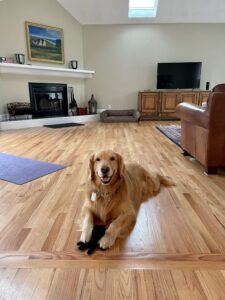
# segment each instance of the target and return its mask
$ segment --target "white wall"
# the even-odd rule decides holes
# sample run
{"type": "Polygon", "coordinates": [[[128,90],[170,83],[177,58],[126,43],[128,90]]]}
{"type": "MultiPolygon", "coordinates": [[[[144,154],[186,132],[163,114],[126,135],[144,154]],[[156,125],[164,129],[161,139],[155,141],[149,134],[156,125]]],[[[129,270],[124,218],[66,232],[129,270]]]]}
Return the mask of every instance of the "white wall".
{"type": "Polygon", "coordinates": [[[97,71],[94,78],[85,81],[60,78],[35,77],[0,75],[0,114],[6,113],[6,103],[13,101],[29,101],[28,82],[62,82],[74,87],[76,98],[81,105],[87,102],[93,92],[98,102],[100,108],[107,108],[110,103],[113,108],[137,108],[137,94],[139,90],[156,88],[156,74],[157,62],[178,61],[203,61],[201,87],[205,89],[205,82],[210,81],[212,86],[218,83],[225,82],[225,40],[224,36],[225,24],[160,24],[138,25],[98,25],[82,26],[54,0],[2,0],[0,4],[0,56],[10,56],[17,52],[21,52],[27,55],[24,22],[29,21],[63,28],[65,37],[65,51],[66,67],[71,59],[78,59],[80,68],[84,68],[97,71]]]}
{"type": "Polygon", "coordinates": [[[96,25],[84,26],[83,31],[84,53],[84,63],[97,72],[95,77],[86,83],[85,91],[87,97],[93,92],[101,108],[107,108],[110,103],[114,109],[133,108],[137,108],[137,94],[139,90],[156,88],[156,80],[157,62],[202,61],[202,67],[201,88],[205,88],[206,81],[210,81],[211,87],[218,83],[225,82],[225,40],[224,36],[225,28],[225,24],[153,24],[149,25],[96,25]]]}
{"type": "MultiPolygon", "coordinates": [[[[68,62],[73,59],[77,59],[79,62],[79,68],[83,68],[83,52],[82,29],[81,25],[67,12],[60,6],[56,0],[5,0],[0,3],[0,56],[5,56],[9,57],[14,56],[15,53],[24,53],[27,59],[26,39],[24,22],[28,21],[63,28],[64,32],[65,48],[65,67],[68,67],[68,62]]],[[[74,86],[75,95],[76,99],[81,103],[85,101],[84,94],[84,80],[79,80],[67,79],[58,77],[54,78],[48,77],[31,77],[16,75],[2,75],[0,77],[0,114],[4,114],[6,111],[6,103],[13,101],[25,101],[29,102],[28,82],[51,82],[66,83],[70,86],[74,86]]],[[[31,62],[32,64],[43,65],[48,65],[56,67],[63,67],[62,65],[52,64],[44,64],[37,62],[31,62]]]]}

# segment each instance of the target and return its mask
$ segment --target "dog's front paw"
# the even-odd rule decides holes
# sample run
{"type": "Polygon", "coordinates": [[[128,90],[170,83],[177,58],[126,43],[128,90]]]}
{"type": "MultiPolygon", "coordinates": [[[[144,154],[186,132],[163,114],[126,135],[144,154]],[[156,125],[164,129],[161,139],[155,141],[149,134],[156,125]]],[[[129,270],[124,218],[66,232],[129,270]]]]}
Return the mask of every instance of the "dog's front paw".
{"type": "Polygon", "coordinates": [[[90,229],[86,229],[82,231],[80,239],[81,242],[86,243],[90,241],[92,233],[92,228],[88,228],[90,229]]]}
{"type": "Polygon", "coordinates": [[[111,247],[115,242],[116,238],[110,234],[108,233],[107,233],[100,239],[99,243],[99,247],[102,249],[106,249],[111,247]]]}

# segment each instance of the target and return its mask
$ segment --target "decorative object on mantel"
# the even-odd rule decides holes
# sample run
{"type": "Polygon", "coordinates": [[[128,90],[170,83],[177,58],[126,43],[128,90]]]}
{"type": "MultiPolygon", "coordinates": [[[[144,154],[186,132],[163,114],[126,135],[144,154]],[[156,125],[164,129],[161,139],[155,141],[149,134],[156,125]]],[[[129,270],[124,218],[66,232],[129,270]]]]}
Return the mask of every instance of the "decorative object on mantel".
{"type": "Polygon", "coordinates": [[[73,87],[69,87],[70,102],[69,106],[71,110],[72,115],[77,115],[78,113],[78,106],[76,101],[74,95],[73,87]]]}
{"type": "Polygon", "coordinates": [[[26,33],[27,47],[29,60],[64,64],[65,60],[64,59],[64,39],[63,30],[60,28],[49,26],[34,23],[30,22],[25,22],[26,29],[26,33]]]}
{"type": "Polygon", "coordinates": [[[6,57],[0,57],[0,63],[5,63],[6,61],[6,57]]]}
{"type": "Polygon", "coordinates": [[[19,54],[15,54],[15,58],[17,63],[20,64],[25,64],[25,55],[23,54],[17,53],[19,54]]]}
{"type": "Polygon", "coordinates": [[[89,115],[90,114],[97,114],[97,103],[96,99],[95,99],[93,94],[92,93],[91,98],[88,102],[89,115]]]}
{"type": "Polygon", "coordinates": [[[14,62],[14,58],[12,57],[6,57],[6,63],[11,64],[15,63],[14,62]]]}
{"type": "Polygon", "coordinates": [[[14,63],[14,61],[13,57],[0,57],[0,63],[5,63],[3,64],[10,63],[12,63],[10,64],[14,63]]]}
{"type": "Polygon", "coordinates": [[[71,59],[70,64],[72,68],[73,69],[77,69],[78,67],[78,61],[76,60],[72,60],[71,59]]]}

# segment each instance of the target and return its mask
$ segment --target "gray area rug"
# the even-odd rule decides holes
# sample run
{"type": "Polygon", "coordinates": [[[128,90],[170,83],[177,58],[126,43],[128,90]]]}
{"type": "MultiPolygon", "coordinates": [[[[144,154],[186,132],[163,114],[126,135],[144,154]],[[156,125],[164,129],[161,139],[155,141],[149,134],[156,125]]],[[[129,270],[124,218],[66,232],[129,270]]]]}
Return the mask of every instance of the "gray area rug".
{"type": "Polygon", "coordinates": [[[48,125],[44,125],[44,127],[52,128],[55,129],[60,128],[71,127],[80,126],[84,126],[84,124],[78,123],[65,123],[63,124],[58,124],[48,125]]]}
{"type": "Polygon", "coordinates": [[[57,171],[65,168],[66,167],[61,165],[25,158],[4,153],[0,153],[0,179],[6,181],[20,185],[29,182],[46,175],[57,171]]]}
{"type": "Polygon", "coordinates": [[[156,128],[161,132],[173,142],[178,146],[181,147],[181,126],[179,125],[156,125],[156,128]]]}

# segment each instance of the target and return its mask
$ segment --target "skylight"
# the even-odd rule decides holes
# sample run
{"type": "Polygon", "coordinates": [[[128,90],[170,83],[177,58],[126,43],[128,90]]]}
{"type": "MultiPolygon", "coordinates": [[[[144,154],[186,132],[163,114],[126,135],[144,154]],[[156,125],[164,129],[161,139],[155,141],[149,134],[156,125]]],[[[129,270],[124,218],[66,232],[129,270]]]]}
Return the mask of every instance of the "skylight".
{"type": "Polygon", "coordinates": [[[157,8],[158,0],[129,0],[129,6],[128,17],[131,18],[141,18],[152,17],[156,17],[157,8]]]}

